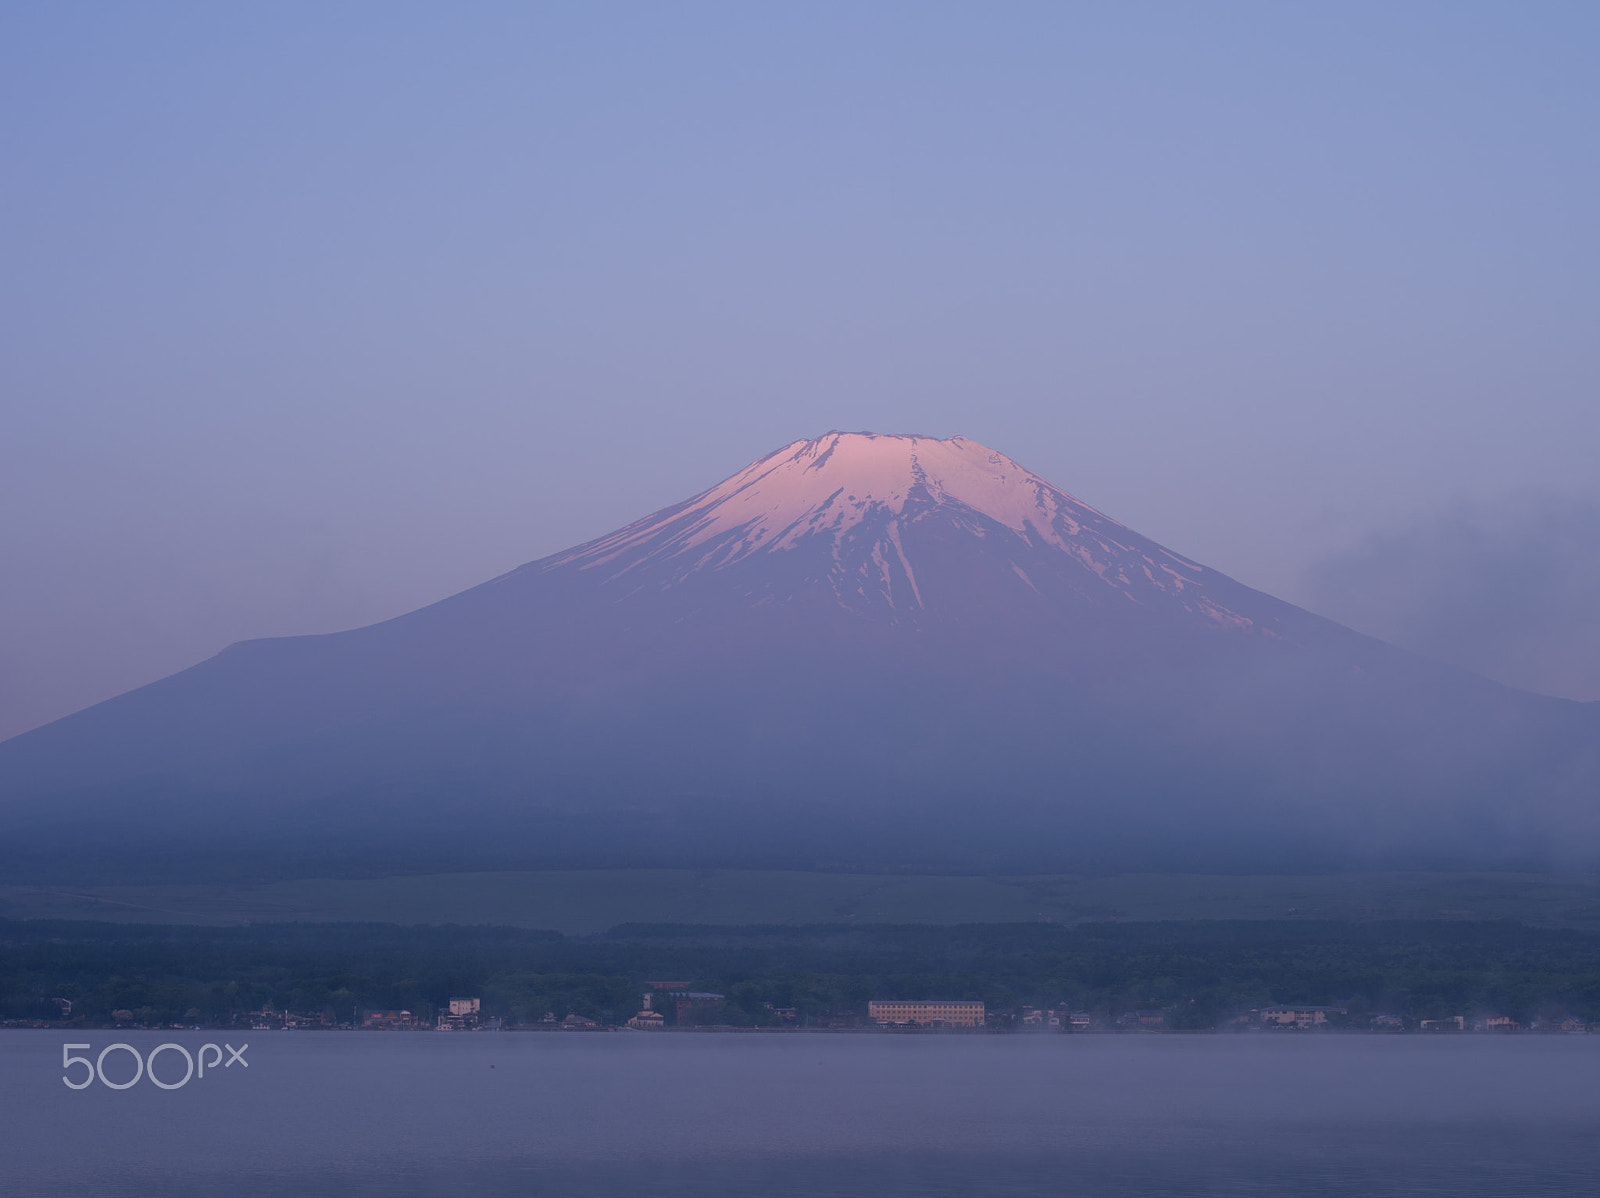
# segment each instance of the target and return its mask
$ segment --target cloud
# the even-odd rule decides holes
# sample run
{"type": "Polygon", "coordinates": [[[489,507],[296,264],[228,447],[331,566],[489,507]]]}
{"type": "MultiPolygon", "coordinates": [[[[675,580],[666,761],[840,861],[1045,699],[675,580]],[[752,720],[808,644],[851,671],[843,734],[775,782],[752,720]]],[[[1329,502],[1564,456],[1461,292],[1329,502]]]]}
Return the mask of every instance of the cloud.
{"type": "Polygon", "coordinates": [[[1381,639],[1530,691],[1583,700],[1600,700],[1600,501],[1548,495],[1525,495],[1494,504],[1468,503],[1409,526],[1375,530],[1352,548],[1318,562],[1306,577],[1309,605],[1318,612],[1381,639]]]}

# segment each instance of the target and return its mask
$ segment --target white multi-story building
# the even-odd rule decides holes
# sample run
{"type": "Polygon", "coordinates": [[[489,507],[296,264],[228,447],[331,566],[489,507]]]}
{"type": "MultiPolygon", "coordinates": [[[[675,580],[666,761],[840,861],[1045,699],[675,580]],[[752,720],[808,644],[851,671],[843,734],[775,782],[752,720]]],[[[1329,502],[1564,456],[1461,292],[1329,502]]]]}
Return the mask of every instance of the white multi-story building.
{"type": "Polygon", "coordinates": [[[940,1024],[948,1026],[984,1026],[986,1008],[982,1002],[938,1001],[872,1000],[869,1004],[869,1018],[880,1024],[897,1024],[925,1026],[940,1024]]]}

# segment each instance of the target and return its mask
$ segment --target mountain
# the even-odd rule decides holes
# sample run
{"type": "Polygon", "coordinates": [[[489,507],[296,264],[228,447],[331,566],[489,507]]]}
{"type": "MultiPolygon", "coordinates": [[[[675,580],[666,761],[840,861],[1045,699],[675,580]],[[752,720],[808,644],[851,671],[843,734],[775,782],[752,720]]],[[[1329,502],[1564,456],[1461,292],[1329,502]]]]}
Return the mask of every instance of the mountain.
{"type": "Polygon", "coordinates": [[[12,876],[181,876],[623,864],[972,869],[1214,868],[1285,869],[1356,862],[1482,862],[1599,856],[1600,708],[1515,691],[1388,647],[1239,583],[1142,537],[993,450],[970,440],[837,432],[787,445],[690,500],[395,620],[340,634],[243,642],[184,672],[0,744],[0,863],[12,876]]]}

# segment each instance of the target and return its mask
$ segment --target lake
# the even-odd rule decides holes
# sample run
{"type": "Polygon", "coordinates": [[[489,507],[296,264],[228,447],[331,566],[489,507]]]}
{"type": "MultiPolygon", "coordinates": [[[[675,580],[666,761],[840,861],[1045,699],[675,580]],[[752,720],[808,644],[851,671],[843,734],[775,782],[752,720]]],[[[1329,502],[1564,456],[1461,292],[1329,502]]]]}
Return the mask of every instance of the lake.
{"type": "MultiPolygon", "coordinates": [[[[664,1195],[1594,1195],[1600,1187],[1600,1037],[1260,1035],[899,1036],[850,1034],[142,1032],[0,1031],[0,1108],[6,1192],[31,1195],[625,1195],[648,1198],[664,1195]],[[62,1084],[62,1043],[89,1043],[91,1060],[119,1040],[146,1054],[161,1043],[248,1045],[241,1062],[211,1064],[179,1089],[161,1090],[146,1077],[118,1092],[96,1080],[79,1092],[62,1084]]],[[[107,1081],[133,1078],[134,1055],[117,1049],[102,1062],[107,1081]]],[[[156,1076],[171,1085],[185,1074],[183,1055],[169,1049],[155,1060],[156,1076]]]]}

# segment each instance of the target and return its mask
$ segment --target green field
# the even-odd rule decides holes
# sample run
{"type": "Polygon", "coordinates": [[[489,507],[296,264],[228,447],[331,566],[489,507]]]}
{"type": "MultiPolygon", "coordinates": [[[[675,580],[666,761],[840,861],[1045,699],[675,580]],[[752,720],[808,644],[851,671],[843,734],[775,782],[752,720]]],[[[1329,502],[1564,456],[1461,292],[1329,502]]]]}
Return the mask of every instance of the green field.
{"type": "Polygon", "coordinates": [[[1218,875],[925,876],[769,871],[614,870],[466,873],[363,879],[309,879],[257,885],[165,885],[98,887],[0,886],[0,918],[220,925],[271,922],[369,921],[408,924],[492,924],[586,934],[628,923],[764,924],[857,923],[928,924],[1226,919],[1231,920],[1510,919],[1537,926],[1600,930],[1600,877],[1590,874],[1474,873],[1356,873],[1306,876],[1218,875]]]}

